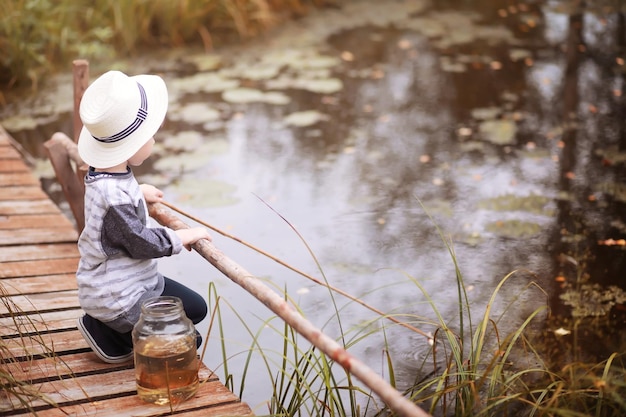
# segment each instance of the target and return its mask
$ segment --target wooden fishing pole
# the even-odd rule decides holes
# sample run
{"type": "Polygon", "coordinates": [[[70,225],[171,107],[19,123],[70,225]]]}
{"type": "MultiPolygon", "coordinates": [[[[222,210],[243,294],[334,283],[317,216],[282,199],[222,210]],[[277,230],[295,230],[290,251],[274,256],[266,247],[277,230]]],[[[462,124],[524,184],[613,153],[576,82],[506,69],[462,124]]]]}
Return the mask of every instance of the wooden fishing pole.
{"type": "MultiPolygon", "coordinates": [[[[207,239],[202,239],[191,246],[196,251],[227,277],[239,285],[264,304],[311,343],[346,370],[354,375],[382,399],[392,411],[403,417],[432,417],[403,395],[361,361],[354,357],[334,340],[327,336],[299,313],[279,295],[269,288],[257,278],[226,256],[207,239]]],[[[149,205],[150,216],[157,220],[160,224],[175,230],[189,228],[189,226],[175,216],[164,204],[155,203],[149,205]]]]}
{"type": "Polygon", "coordinates": [[[431,340],[433,336],[409,324],[400,320],[393,316],[389,315],[342,290],[316,278],[288,264],[280,259],[261,249],[204,221],[163,200],[162,204],[174,211],[226,237],[238,242],[267,257],[298,274],[343,296],[357,303],[375,313],[387,319],[427,338],[431,340]]]}

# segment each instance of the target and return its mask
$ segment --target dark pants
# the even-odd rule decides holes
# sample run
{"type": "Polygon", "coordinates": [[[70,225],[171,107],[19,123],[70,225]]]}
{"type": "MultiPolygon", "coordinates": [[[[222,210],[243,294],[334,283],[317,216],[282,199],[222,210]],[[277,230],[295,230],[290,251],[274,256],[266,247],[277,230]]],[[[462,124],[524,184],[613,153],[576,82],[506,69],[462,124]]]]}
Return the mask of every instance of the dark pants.
{"type": "MultiPolygon", "coordinates": [[[[181,299],[186,315],[195,325],[202,321],[206,317],[208,310],[207,305],[202,296],[185,286],[171,279],[164,277],[165,283],[164,289],[161,296],[174,296],[181,299]]],[[[109,327],[105,324],[87,315],[91,325],[90,327],[100,333],[98,339],[103,340],[108,340],[109,343],[113,343],[129,351],[133,349],[132,338],[132,331],[121,333],[109,327]]],[[[198,333],[197,345],[200,346],[202,339],[198,333]]]]}

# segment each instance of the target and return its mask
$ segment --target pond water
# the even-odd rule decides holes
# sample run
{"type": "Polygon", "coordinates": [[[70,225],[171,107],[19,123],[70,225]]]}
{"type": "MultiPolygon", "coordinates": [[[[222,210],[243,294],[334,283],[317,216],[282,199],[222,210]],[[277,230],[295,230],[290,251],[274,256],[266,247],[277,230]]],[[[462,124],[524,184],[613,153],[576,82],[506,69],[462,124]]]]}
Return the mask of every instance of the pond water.
{"type": "MultiPolygon", "coordinates": [[[[551,338],[555,357],[602,360],[615,351],[624,352],[624,271],[626,129],[624,114],[624,23],[609,7],[579,10],[561,1],[524,3],[489,1],[463,2],[391,1],[346,1],[341,7],[321,10],[252,42],[205,54],[191,50],[162,51],[131,62],[117,62],[104,69],[161,73],[166,80],[171,96],[168,120],[158,135],[154,157],[137,172],[139,179],[163,188],[168,202],[314,276],[430,333],[435,331],[433,310],[417,281],[452,328],[457,326],[459,312],[455,265],[443,239],[451,243],[468,295],[474,320],[480,319],[496,287],[510,273],[515,271],[498,292],[492,315],[502,336],[518,328],[532,312],[546,305],[552,310],[536,319],[534,330],[551,338]],[[574,324],[595,341],[571,348],[574,324]]],[[[225,337],[236,388],[252,342],[243,321],[269,351],[281,348],[280,324],[266,308],[192,252],[161,260],[161,271],[206,295],[212,281],[221,297],[225,337]]],[[[225,254],[281,293],[285,288],[309,319],[333,337],[357,338],[356,330],[377,315],[341,296],[330,297],[329,290],[214,232],[214,242],[225,254]]],[[[40,145],[57,129],[71,134],[72,80],[62,74],[36,95],[11,102],[0,112],[0,123],[36,157],[44,184],[59,198],[40,145]]],[[[407,387],[418,377],[429,348],[429,339],[380,319],[374,326],[385,326],[400,386],[407,387]]],[[[269,395],[271,378],[255,356],[242,398],[262,413],[269,395]]],[[[349,350],[376,370],[384,369],[384,340],[380,332],[361,340],[349,350]]],[[[223,360],[215,331],[209,341],[207,364],[221,375],[223,360]]]]}

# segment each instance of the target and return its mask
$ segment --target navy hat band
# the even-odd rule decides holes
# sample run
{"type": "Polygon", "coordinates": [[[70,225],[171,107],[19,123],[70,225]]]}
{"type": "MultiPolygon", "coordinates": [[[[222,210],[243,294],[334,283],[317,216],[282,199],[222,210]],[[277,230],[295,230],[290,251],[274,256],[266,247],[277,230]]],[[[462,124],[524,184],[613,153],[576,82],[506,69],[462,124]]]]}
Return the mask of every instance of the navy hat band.
{"type": "Polygon", "coordinates": [[[135,119],[129,126],[118,133],[114,135],[106,137],[99,137],[93,136],[97,141],[104,143],[112,143],[117,142],[129,136],[138,129],[146,118],[148,113],[148,105],[146,93],[142,85],[137,82],[140,94],[141,99],[140,108],[139,108],[135,119]]]}

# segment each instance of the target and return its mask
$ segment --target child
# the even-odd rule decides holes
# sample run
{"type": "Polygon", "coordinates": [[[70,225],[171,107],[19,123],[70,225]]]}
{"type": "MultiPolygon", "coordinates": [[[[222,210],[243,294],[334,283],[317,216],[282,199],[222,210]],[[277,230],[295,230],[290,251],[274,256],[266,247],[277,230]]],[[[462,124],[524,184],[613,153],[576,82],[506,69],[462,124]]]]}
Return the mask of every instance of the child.
{"type": "Polygon", "coordinates": [[[84,125],[78,141],[78,152],[89,168],[85,181],[85,227],[77,241],[81,257],[77,272],[79,302],[86,314],[78,320],[78,329],[97,356],[106,363],[120,363],[132,358],[133,352],[131,332],[140,315],[142,302],[149,298],[164,295],[179,297],[190,320],[196,325],[207,315],[207,304],[201,296],[181,284],[162,276],[158,271],[156,258],[173,255],[201,239],[212,239],[206,229],[200,227],[174,231],[164,227],[147,227],[147,203],[160,202],[164,193],[148,184],[139,185],[129,166],[139,166],[150,156],[154,142],[154,136],[164,120],[168,104],[168,94],[164,81],[156,75],[141,75],[130,77],[119,71],[109,71],[94,81],[85,92],[80,105],[80,116],[84,125]]]}

